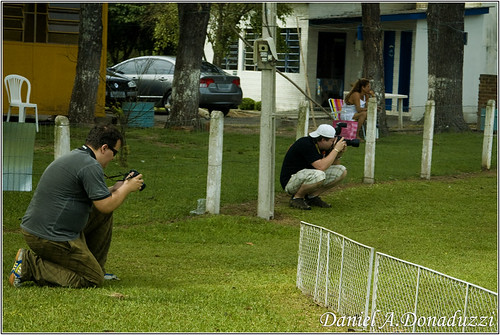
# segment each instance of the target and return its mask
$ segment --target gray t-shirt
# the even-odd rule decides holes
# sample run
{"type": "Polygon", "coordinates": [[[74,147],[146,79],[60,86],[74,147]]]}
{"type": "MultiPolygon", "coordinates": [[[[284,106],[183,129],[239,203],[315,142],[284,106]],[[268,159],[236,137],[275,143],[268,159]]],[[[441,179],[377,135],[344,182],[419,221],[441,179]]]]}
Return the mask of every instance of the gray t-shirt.
{"type": "Polygon", "coordinates": [[[109,197],[111,194],[105,182],[103,168],[95,158],[94,153],[88,150],[76,149],[52,162],[43,173],[33,197],[22,220],[21,228],[29,233],[44,239],[55,241],[68,241],[76,239],[87,223],[93,200],[99,200],[109,197]]]}

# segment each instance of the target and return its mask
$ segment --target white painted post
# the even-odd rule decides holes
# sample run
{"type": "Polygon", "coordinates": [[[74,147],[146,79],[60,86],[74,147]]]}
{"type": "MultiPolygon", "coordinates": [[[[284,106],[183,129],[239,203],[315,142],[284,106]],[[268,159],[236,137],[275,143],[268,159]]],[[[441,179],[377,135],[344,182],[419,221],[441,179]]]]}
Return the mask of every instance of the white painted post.
{"type": "Polygon", "coordinates": [[[208,162],[207,185],[206,211],[212,214],[219,214],[220,210],[221,181],[222,167],[223,138],[224,116],[221,111],[212,111],[211,116],[209,142],[208,162]]]}
{"type": "Polygon", "coordinates": [[[301,138],[307,135],[308,131],[309,122],[309,113],[308,106],[305,102],[301,102],[299,106],[298,118],[297,120],[296,139],[297,139],[301,138]]]}
{"type": "Polygon", "coordinates": [[[364,173],[364,177],[363,182],[369,184],[374,184],[375,153],[376,139],[377,105],[377,101],[375,97],[370,98],[368,103],[367,118],[366,141],[365,152],[364,173]]]}
{"type": "Polygon", "coordinates": [[[434,123],[435,113],[435,102],[432,100],[428,100],[425,108],[423,138],[422,158],[421,167],[421,178],[430,179],[431,173],[432,152],[433,146],[434,123]]]}
{"type": "Polygon", "coordinates": [[[495,115],[495,100],[489,100],[487,104],[486,111],[484,129],[483,145],[482,158],[482,170],[490,170],[491,165],[492,151],[493,138],[495,115]]]}
{"type": "MultiPolygon", "coordinates": [[[[270,68],[265,68],[261,70],[261,95],[262,101],[260,127],[259,171],[258,190],[258,205],[257,212],[258,216],[267,220],[272,219],[274,216],[275,154],[275,133],[276,77],[276,68],[273,64],[270,68]]],[[[266,38],[270,37],[276,39],[276,23],[277,3],[263,3],[263,18],[262,37],[266,38]]]]}
{"type": "Polygon", "coordinates": [[[59,115],[55,118],[54,139],[54,160],[70,152],[70,130],[68,117],[59,115]]]}

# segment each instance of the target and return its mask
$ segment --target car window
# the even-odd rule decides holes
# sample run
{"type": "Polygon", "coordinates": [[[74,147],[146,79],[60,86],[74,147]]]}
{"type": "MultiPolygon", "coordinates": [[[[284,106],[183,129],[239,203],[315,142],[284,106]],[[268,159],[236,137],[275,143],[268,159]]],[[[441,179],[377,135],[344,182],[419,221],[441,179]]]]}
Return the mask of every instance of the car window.
{"type": "Polygon", "coordinates": [[[160,75],[173,73],[173,63],[170,62],[165,60],[153,59],[154,60],[149,60],[146,65],[145,74],[160,74],[160,75]]]}
{"type": "Polygon", "coordinates": [[[202,62],[201,68],[201,72],[204,73],[224,74],[226,74],[225,72],[214,65],[210,63],[206,62],[202,62]]]}
{"type": "Polygon", "coordinates": [[[145,61],[143,60],[131,60],[131,61],[121,64],[115,67],[114,69],[119,72],[125,74],[131,75],[138,74],[142,72],[141,69],[143,66],[145,61]]]}

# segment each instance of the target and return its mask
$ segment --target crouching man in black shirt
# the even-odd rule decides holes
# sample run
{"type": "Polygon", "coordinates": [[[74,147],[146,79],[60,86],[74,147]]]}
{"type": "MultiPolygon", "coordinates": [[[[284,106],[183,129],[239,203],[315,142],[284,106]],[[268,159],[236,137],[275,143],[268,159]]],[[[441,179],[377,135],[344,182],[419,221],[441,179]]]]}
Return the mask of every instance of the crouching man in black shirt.
{"type": "Polygon", "coordinates": [[[342,180],[344,179],[347,173],[345,166],[339,164],[339,159],[346,149],[346,144],[344,140],[335,137],[336,133],[333,127],[326,124],[322,124],[314,131],[307,136],[299,139],[290,147],[284,158],[280,176],[280,182],[284,190],[291,195],[290,206],[298,209],[310,210],[312,206],[327,208],[332,206],[320,199],[320,195],[330,190],[342,180]]]}

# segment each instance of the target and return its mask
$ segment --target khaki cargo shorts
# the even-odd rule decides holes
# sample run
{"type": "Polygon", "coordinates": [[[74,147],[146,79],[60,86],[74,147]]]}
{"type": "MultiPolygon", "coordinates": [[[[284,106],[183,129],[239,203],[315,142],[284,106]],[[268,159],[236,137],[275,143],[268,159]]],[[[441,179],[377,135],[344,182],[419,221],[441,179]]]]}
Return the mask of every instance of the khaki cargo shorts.
{"type": "Polygon", "coordinates": [[[332,165],[325,171],[314,169],[303,169],[292,175],[290,179],[285,188],[285,191],[291,195],[295,194],[303,184],[315,184],[323,181],[323,185],[327,185],[331,183],[340,178],[346,169],[344,165],[332,165]]]}

